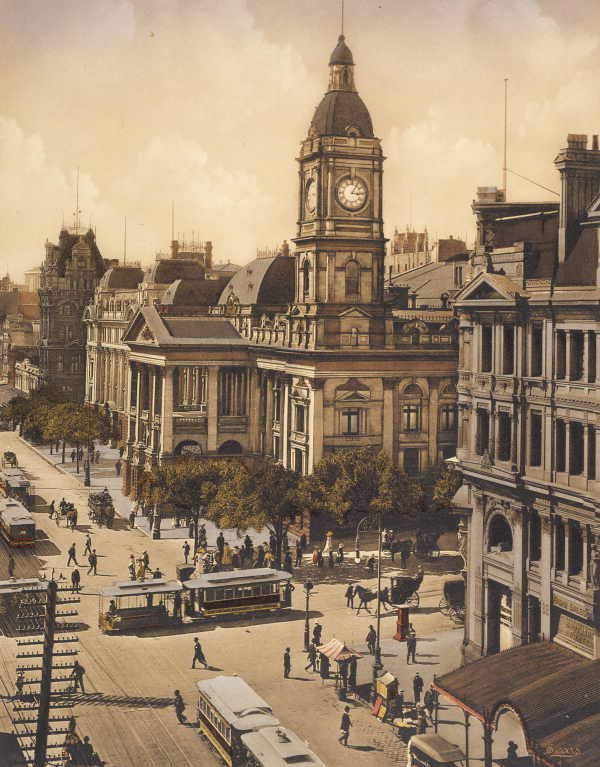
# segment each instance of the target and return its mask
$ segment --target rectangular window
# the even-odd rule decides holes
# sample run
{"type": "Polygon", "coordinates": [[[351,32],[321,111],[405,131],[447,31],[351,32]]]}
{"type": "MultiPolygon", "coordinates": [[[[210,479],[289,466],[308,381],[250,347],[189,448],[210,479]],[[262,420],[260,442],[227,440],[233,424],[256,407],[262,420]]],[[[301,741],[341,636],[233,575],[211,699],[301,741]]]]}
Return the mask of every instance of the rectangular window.
{"type": "Polygon", "coordinates": [[[566,376],[566,333],[560,330],[556,332],[556,377],[563,380],[566,376]]]}
{"type": "Polygon", "coordinates": [[[579,475],[583,474],[584,464],[584,427],[581,423],[573,421],[570,425],[569,450],[569,473],[572,475],[579,475]]]}
{"type": "Polygon", "coordinates": [[[277,386],[273,388],[273,421],[278,423],[281,419],[281,389],[277,386]]]}
{"type": "Polygon", "coordinates": [[[570,380],[578,381],[583,378],[584,368],[584,333],[581,331],[570,331],[570,380]]]}
{"type": "Polygon", "coordinates": [[[274,436],[273,439],[273,455],[275,459],[279,459],[281,457],[280,454],[280,437],[278,436],[274,436]]]}
{"type": "Polygon", "coordinates": [[[555,423],[555,470],[558,472],[564,472],[566,463],[566,431],[565,422],[559,419],[555,423]]]}
{"type": "Polygon", "coordinates": [[[515,329],[513,325],[503,325],[503,367],[502,371],[504,375],[511,375],[514,373],[515,341],[515,329]]]}
{"type": "Polygon", "coordinates": [[[539,561],[541,558],[541,520],[537,512],[533,511],[531,514],[529,524],[529,557],[531,561],[539,561]]]}
{"type": "Polygon", "coordinates": [[[569,575],[578,575],[582,572],[583,566],[583,557],[584,541],[582,529],[578,523],[573,521],[569,521],[569,575]]]}
{"type": "Polygon", "coordinates": [[[587,476],[589,480],[596,480],[596,431],[594,426],[587,426],[588,450],[588,455],[587,476]]]}
{"type": "Polygon", "coordinates": [[[342,434],[350,436],[359,434],[359,429],[360,411],[356,408],[351,409],[346,409],[341,412],[342,430],[342,434]]]}
{"type": "Polygon", "coordinates": [[[403,465],[405,474],[409,476],[414,476],[418,474],[420,470],[420,451],[416,448],[408,448],[404,450],[404,458],[403,465]]]}
{"type": "Polygon", "coordinates": [[[481,372],[492,372],[493,350],[493,329],[491,325],[481,325],[481,372]]]}
{"type": "Polygon", "coordinates": [[[449,431],[456,428],[456,405],[443,405],[439,414],[441,415],[440,422],[440,429],[443,431],[449,431]]]}
{"type": "Polygon", "coordinates": [[[295,430],[300,433],[305,433],[306,425],[306,410],[304,405],[300,405],[296,404],[294,407],[295,425],[295,430]]]}
{"type": "Polygon", "coordinates": [[[421,409],[419,405],[414,405],[404,405],[402,409],[403,423],[403,432],[420,432],[420,417],[421,409]]]}
{"type": "Polygon", "coordinates": [[[563,571],[565,568],[565,529],[563,521],[560,518],[556,520],[555,529],[555,567],[557,571],[563,571]]]}
{"type": "Polygon", "coordinates": [[[591,383],[596,382],[596,336],[595,332],[588,332],[588,353],[587,358],[588,372],[587,381],[591,383]]]}
{"type": "Polygon", "coordinates": [[[534,467],[541,466],[542,462],[542,413],[534,411],[530,413],[530,447],[529,464],[534,467]]]}
{"type": "Polygon", "coordinates": [[[293,452],[293,467],[295,472],[299,474],[303,474],[303,453],[301,449],[294,448],[292,452],[293,452]]]}
{"type": "Polygon", "coordinates": [[[530,376],[541,376],[543,373],[543,325],[534,324],[531,329],[530,372],[530,376]]]}
{"type": "Polygon", "coordinates": [[[498,439],[497,456],[500,461],[509,461],[511,457],[511,443],[512,419],[509,413],[500,411],[498,415],[498,439]]]}
{"type": "Polygon", "coordinates": [[[477,409],[477,420],[476,441],[475,452],[481,456],[484,452],[489,450],[489,413],[485,410],[477,409]]]}

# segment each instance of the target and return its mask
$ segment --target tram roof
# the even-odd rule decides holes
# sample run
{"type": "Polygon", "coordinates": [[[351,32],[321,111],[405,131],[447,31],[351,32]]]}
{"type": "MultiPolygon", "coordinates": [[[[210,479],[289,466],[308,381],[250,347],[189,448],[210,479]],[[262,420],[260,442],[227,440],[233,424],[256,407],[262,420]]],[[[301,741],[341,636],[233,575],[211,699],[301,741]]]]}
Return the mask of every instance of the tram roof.
{"type": "Polygon", "coordinates": [[[109,586],[102,588],[99,592],[102,597],[121,597],[138,596],[147,594],[174,593],[182,590],[182,586],[177,580],[157,579],[150,579],[143,581],[134,581],[116,582],[109,586]]]}
{"type": "Polygon", "coordinates": [[[25,591],[35,591],[46,590],[48,582],[39,579],[12,579],[0,581],[0,595],[3,595],[25,591]]]}
{"type": "Polygon", "coordinates": [[[213,573],[209,573],[184,581],[184,586],[189,589],[234,586],[257,583],[272,582],[281,582],[290,580],[292,576],[288,572],[266,568],[257,568],[244,570],[224,571],[213,573]]]}
{"type": "Polygon", "coordinates": [[[0,513],[6,524],[29,523],[34,523],[34,517],[23,505],[17,502],[13,502],[4,505],[4,507],[0,507],[0,513]]]}
{"type": "Polygon", "coordinates": [[[199,681],[197,685],[199,691],[231,726],[239,731],[249,731],[259,727],[279,725],[279,721],[272,714],[272,709],[241,677],[220,675],[210,679],[199,681]]]}
{"type": "Polygon", "coordinates": [[[266,727],[256,732],[250,732],[243,735],[242,740],[244,744],[251,752],[263,767],[283,767],[291,763],[297,767],[325,767],[324,762],[292,731],[283,727],[266,727]]]}

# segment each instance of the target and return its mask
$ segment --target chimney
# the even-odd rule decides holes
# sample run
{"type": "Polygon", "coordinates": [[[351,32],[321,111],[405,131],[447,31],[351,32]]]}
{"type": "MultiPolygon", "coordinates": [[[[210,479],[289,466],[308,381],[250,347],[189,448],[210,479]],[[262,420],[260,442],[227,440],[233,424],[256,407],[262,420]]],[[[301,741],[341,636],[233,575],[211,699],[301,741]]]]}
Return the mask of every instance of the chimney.
{"type": "Polygon", "coordinates": [[[284,240],[281,247],[281,255],[285,257],[289,257],[290,253],[290,251],[289,244],[287,240],[284,240]]]}
{"type": "Polygon", "coordinates": [[[206,241],[205,246],[205,265],[206,269],[211,270],[212,268],[212,254],[213,248],[212,241],[206,241]]]}
{"type": "Polygon", "coordinates": [[[588,208],[597,194],[600,186],[600,153],[598,149],[598,136],[592,136],[592,147],[588,150],[588,137],[584,134],[567,134],[567,148],[561,150],[555,160],[555,164],[561,175],[561,191],[559,225],[558,254],[559,263],[563,263],[568,257],[580,233],[580,223],[586,215],[588,208]]]}
{"type": "Polygon", "coordinates": [[[178,240],[172,240],[171,243],[171,258],[176,258],[179,250],[179,245],[178,240]]]}

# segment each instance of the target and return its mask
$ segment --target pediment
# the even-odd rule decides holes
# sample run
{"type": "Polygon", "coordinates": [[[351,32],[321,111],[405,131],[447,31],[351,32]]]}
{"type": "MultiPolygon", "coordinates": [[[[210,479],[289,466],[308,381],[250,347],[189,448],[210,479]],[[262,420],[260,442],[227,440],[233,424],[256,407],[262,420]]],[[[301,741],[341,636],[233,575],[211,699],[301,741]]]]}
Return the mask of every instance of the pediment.
{"type": "Polygon", "coordinates": [[[504,275],[485,272],[479,275],[462,289],[455,298],[456,303],[467,301],[508,301],[512,303],[520,294],[524,294],[509,278],[504,275]]]}
{"type": "Polygon", "coordinates": [[[336,401],[368,401],[371,397],[371,392],[368,386],[364,384],[356,378],[350,378],[344,383],[336,387],[335,394],[336,401]]]}
{"type": "Polygon", "coordinates": [[[142,343],[146,344],[151,343],[156,343],[156,339],[154,334],[149,327],[143,314],[139,309],[138,311],[131,321],[126,331],[122,336],[122,340],[127,343],[142,343]]]}
{"type": "Polygon", "coordinates": [[[588,218],[599,219],[600,217],[600,193],[594,200],[591,205],[588,209],[588,218]]]}
{"type": "Polygon", "coordinates": [[[339,315],[340,318],[350,319],[355,318],[365,319],[365,318],[369,319],[373,316],[361,308],[354,306],[341,312],[339,315]]]}

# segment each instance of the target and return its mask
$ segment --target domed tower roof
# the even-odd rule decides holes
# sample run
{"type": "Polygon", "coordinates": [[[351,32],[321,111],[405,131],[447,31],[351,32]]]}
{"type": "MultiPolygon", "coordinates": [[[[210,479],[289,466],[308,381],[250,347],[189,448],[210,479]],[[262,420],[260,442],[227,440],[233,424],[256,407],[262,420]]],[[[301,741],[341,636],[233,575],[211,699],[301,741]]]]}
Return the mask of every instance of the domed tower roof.
{"type": "Polygon", "coordinates": [[[309,130],[309,137],[326,136],[351,136],[367,138],[374,138],[373,127],[369,111],[357,92],[354,83],[354,62],[352,53],[346,43],[344,36],[340,35],[336,46],[331,54],[329,62],[330,74],[328,90],[315,112],[309,130]]]}

